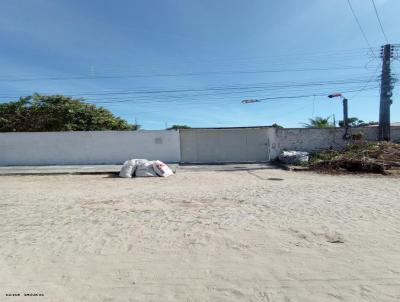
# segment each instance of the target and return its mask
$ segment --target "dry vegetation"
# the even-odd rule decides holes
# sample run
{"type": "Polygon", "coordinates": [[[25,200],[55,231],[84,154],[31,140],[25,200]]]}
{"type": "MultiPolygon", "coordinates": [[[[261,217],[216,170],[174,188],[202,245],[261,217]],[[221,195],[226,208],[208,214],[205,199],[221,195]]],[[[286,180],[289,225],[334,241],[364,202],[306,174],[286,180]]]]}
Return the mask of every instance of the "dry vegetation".
{"type": "Polygon", "coordinates": [[[389,142],[365,142],[363,141],[350,144],[343,151],[325,150],[317,153],[312,156],[310,160],[310,169],[318,171],[329,172],[338,172],[343,171],[372,173],[391,174],[399,174],[400,170],[400,144],[389,142]]]}

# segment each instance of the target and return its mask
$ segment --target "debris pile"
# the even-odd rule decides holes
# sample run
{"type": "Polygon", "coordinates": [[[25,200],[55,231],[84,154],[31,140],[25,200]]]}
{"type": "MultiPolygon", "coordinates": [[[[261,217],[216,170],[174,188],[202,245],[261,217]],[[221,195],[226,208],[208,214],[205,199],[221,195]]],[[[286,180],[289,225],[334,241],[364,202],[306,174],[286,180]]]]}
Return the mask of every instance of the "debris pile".
{"type": "Polygon", "coordinates": [[[279,156],[279,160],[284,163],[287,164],[300,165],[307,164],[309,160],[309,156],[308,152],[294,151],[282,151],[279,156]]]}
{"type": "Polygon", "coordinates": [[[356,143],[350,144],[342,151],[326,150],[316,153],[311,156],[309,165],[310,169],[325,172],[335,172],[345,171],[370,173],[393,174],[399,174],[400,170],[400,144],[389,142],[358,142],[356,143]]]}

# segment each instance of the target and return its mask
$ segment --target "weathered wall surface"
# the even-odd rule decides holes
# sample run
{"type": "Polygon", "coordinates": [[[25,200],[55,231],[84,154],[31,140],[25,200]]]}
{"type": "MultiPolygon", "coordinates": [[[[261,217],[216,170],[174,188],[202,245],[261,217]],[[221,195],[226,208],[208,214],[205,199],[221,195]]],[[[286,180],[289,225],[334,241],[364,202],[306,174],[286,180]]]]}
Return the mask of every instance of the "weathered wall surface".
{"type": "Polygon", "coordinates": [[[63,165],[86,164],[122,164],[126,159],[136,158],[159,159],[166,162],[180,162],[180,154],[179,131],[90,131],[88,132],[62,132],[10,133],[0,133],[0,165],[63,165]]]}
{"type": "MultiPolygon", "coordinates": [[[[331,129],[328,128],[324,129],[317,129],[300,128],[296,129],[276,129],[276,136],[277,144],[279,150],[292,150],[313,152],[317,150],[330,148],[339,149],[346,145],[347,141],[343,140],[344,129],[337,129],[339,128],[331,129]]],[[[376,141],[378,138],[378,127],[365,127],[363,128],[354,128],[349,130],[349,133],[352,134],[362,132],[365,140],[376,141]]],[[[393,141],[400,141],[400,127],[391,127],[391,136],[393,141]]]]}
{"type": "Polygon", "coordinates": [[[392,141],[399,143],[400,143],[400,127],[392,127],[391,130],[391,137],[392,141]]]}

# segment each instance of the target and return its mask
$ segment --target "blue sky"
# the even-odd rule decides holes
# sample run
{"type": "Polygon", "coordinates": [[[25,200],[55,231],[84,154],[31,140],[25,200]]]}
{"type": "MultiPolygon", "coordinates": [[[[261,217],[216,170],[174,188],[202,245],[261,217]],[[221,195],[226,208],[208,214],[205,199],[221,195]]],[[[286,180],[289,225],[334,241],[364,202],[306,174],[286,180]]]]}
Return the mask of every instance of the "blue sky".
{"type": "MultiPolygon", "coordinates": [[[[173,124],[185,124],[195,127],[209,127],[268,125],[276,123],[289,127],[299,127],[312,116],[335,116],[337,121],[343,117],[340,99],[330,100],[324,95],[334,92],[343,92],[349,99],[349,114],[367,121],[378,120],[380,59],[373,55],[359,30],[346,0],[310,0],[306,1],[286,0],[277,1],[267,0],[148,0],[144,1],[106,0],[2,0],[0,6],[0,101],[4,102],[37,92],[45,94],[64,94],[84,98],[89,102],[99,104],[131,122],[137,121],[146,129],[162,129],[173,124]],[[284,97],[252,104],[242,104],[240,100],[284,97]]],[[[378,24],[371,1],[367,0],[350,0],[375,54],[379,55],[379,48],[385,41],[378,24]]],[[[375,0],[385,31],[391,43],[400,43],[400,0],[375,0]]],[[[400,121],[399,89],[395,88],[392,109],[392,121],[400,121]]],[[[397,60],[393,64],[393,73],[399,74],[400,64],[397,60]]]]}

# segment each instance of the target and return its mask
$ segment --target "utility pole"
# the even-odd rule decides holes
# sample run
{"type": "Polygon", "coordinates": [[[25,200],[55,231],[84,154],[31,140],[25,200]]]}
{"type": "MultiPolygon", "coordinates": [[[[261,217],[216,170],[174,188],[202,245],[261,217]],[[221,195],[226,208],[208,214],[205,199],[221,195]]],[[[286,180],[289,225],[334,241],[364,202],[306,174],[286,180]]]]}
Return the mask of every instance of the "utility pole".
{"type": "Polygon", "coordinates": [[[343,122],[344,126],[346,129],[347,131],[348,125],[348,99],[343,97],[342,102],[343,100],[343,122]]]}
{"type": "MultiPolygon", "coordinates": [[[[348,127],[349,129],[348,122],[348,99],[344,97],[341,93],[335,93],[327,96],[330,98],[334,98],[339,97],[342,99],[343,105],[343,127],[345,128],[345,132],[343,136],[343,139],[347,140],[349,138],[348,133],[348,127]]],[[[335,116],[333,114],[334,123],[334,127],[335,125],[335,116]]],[[[340,123],[339,124],[340,126],[340,123]]]]}
{"type": "Polygon", "coordinates": [[[382,67],[381,82],[380,103],[378,135],[379,140],[382,141],[382,140],[389,141],[390,139],[390,105],[392,104],[391,95],[392,97],[393,82],[391,76],[391,66],[390,66],[393,55],[394,46],[387,44],[381,47],[382,67]]]}

